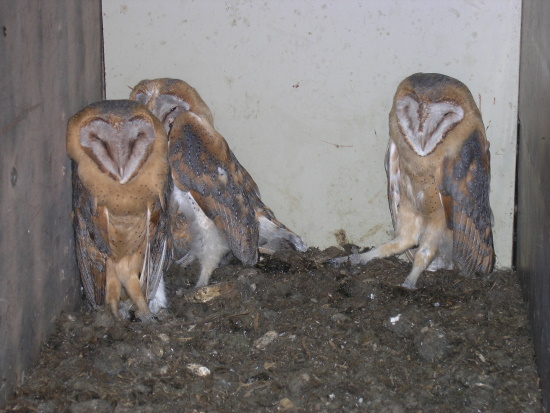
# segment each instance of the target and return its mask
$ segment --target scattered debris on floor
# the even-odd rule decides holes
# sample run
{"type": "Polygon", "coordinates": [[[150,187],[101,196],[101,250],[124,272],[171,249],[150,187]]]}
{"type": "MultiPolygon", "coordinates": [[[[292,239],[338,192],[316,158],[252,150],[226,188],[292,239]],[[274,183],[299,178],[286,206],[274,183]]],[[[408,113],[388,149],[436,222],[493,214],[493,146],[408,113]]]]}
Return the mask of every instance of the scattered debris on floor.
{"type": "Polygon", "coordinates": [[[356,268],[328,268],[322,262],[342,253],[337,247],[324,250],[311,249],[306,253],[287,252],[264,258],[254,269],[233,263],[216,269],[209,286],[193,290],[198,268],[192,266],[184,271],[172,266],[166,278],[171,307],[153,324],[115,320],[107,310],[63,314],[55,331],[43,349],[40,361],[5,407],[5,412],[85,412],[244,411],[394,412],[417,411],[541,411],[541,398],[525,308],[515,272],[497,271],[487,277],[469,278],[452,271],[425,272],[419,279],[417,290],[411,291],[399,287],[410,269],[410,264],[395,258],[377,260],[356,268]]]}

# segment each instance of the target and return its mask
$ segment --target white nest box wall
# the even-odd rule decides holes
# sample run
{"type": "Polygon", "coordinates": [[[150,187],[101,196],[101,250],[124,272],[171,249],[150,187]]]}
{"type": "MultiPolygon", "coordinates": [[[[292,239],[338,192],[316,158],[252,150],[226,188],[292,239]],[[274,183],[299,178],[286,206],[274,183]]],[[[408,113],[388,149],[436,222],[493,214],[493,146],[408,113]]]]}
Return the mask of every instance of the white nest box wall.
{"type": "Polygon", "coordinates": [[[273,1],[110,0],[103,3],[106,83],[107,97],[111,99],[127,98],[131,87],[144,78],[171,77],[183,79],[196,88],[213,112],[216,126],[243,165],[258,183],[263,198],[280,220],[305,238],[310,246],[325,247],[338,244],[334,233],[344,229],[348,241],[363,246],[374,246],[390,239],[393,233],[386,192],[386,180],[383,163],[388,137],[388,116],[397,85],[405,77],[416,72],[438,72],[455,77],[468,86],[480,107],[491,145],[492,163],[491,201],[495,220],[494,233],[498,267],[511,267],[512,253],[521,0],[370,1],[327,0],[273,1]]]}

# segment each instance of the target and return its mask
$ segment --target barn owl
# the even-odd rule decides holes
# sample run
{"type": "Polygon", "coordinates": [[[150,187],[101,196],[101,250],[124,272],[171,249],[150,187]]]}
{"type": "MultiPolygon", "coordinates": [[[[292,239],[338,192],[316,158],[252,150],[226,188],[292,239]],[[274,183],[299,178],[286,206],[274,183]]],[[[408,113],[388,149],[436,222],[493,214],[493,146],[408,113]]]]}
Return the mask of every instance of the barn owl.
{"type": "Polygon", "coordinates": [[[168,259],[167,232],[168,228],[167,189],[169,183],[167,155],[167,137],[162,125],[156,117],[142,105],[129,100],[95,102],[69,119],[67,130],[67,153],[73,161],[73,222],[75,230],[77,260],[86,297],[93,308],[106,304],[117,318],[128,315],[123,305],[119,308],[120,295],[126,293],[137,308],[134,314],[143,321],[151,321],[153,314],[166,307],[167,302],[164,287],[163,275],[168,259]]]}
{"type": "Polygon", "coordinates": [[[223,256],[229,251],[245,265],[254,265],[258,260],[258,252],[271,254],[278,250],[290,247],[303,252],[307,247],[301,238],[276,219],[274,214],[261,200],[258,187],[250,175],[240,164],[224,139],[214,128],[212,115],[208,107],[195,90],[185,82],[177,79],[142,80],[133,90],[129,97],[145,105],[163,122],[169,138],[169,163],[174,184],[170,197],[170,225],[173,242],[173,256],[181,266],[185,266],[196,260],[201,264],[201,270],[196,287],[207,285],[212,272],[218,267],[223,256]]]}
{"type": "Polygon", "coordinates": [[[395,235],[392,241],[364,253],[333,259],[330,263],[338,265],[347,261],[353,265],[366,263],[373,259],[406,252],[414,266],[403,284],[405,288],[414,289],[419,275],[426,269],[431,270],[457,268],[467,274],[486,274],[492,271],[494,260],[492,229],[492,214],[489,201],[490,167],[489,145],[480,113],[468,88],[458,80],[444,75],[417,73],[403,80],[397,89],[389,117],[390,137],[385,160],[385,167],[387,175],[389,204],[395,235]]]}

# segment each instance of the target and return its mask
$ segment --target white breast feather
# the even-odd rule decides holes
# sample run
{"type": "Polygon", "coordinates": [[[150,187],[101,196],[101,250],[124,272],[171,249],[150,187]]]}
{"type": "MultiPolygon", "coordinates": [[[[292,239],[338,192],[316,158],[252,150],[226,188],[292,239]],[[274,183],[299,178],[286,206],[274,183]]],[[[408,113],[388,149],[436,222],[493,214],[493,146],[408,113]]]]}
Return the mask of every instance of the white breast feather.
{"type": "MultiPolygon", "coordinates": [[[[390,164],[388,165],[389,171],[390,192],[391,206],[392,214],[397,215],[400,202],[400,196],[399,185],[401,177],[400,170],[398,165],[393,165],[393,161],[396,156],[397,146],[391,141],[389,149],[389,157],[388,157],[390,164]]],[[[394,218],[397,219],[397,216],[394,218]]]]}
{"type": "Polygon", "coordinates": [[[228,179],[227,173],[223,168],[219,167],[218,168],[218,175],[219,173],[218,179],[225,185],[227,185],[228,179]]]}
{"type": "Polygon", "coordinates": [[[189,228],[191,232],[191,254],[203,264],[207,263],[210,257],[217,260],[219,256],[224,254],[229,250],[229,246],[226,240],[220,233],[212,220],[206,216],[204,212],[196,202],[189,192],[185,192],[174,186],[172,193],[172,201],[178,205],[178,212],[184,215],[189,224],[189,228]]]}

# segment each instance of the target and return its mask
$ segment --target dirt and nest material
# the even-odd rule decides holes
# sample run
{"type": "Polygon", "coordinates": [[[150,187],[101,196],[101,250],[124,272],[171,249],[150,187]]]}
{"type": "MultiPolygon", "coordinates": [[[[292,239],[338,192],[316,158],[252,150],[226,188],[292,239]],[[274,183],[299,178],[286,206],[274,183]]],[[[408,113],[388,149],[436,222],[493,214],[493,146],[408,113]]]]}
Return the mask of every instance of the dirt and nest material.
{"type": "Polygon", "coordinates": [[[196,266],[184,271],[172,268],[166,278],[171,307],[153,324],[115,320],[106,310],[62,315],[56,330],[43,349],[39,362],[5,407],[5,411],[70,412],[222,412],[299,411],[340,412],[477,411],[540,412],[541,398],[526,314],[515,272],[497,271],[486,277],[469,278],[452,271],[424,272],[415,291],[399,288],[410,269],[410,264],[395,258],[376,260],[362,267],[333,269],[321,263],[343,252],[335,247],[322,251],[311,249],[306,253],[285,253],[263,259],[254,269],[231,263],[216,270],[208,288],[193,291],[197,270],[196,266]]]}

